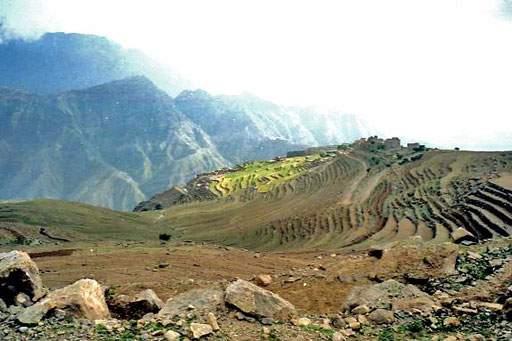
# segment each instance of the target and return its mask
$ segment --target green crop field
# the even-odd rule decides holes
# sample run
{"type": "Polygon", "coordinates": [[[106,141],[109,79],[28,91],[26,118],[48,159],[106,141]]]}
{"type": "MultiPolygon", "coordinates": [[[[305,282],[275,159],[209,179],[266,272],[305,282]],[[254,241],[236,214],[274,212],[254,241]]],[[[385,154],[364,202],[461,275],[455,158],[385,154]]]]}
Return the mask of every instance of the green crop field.
{"type": "Polygon", "coordinates": [[[299,176],[307,171],[307,165],[320,158],[319,154],[310,156],[288,158],[278,161],[257,161],[244,164],[244,169],[231,173],[220,176],[210,184],[210,191],[220,197],[225,197],[243,189],[249,188],[253,188],[262,193],[270,191],[276,187],[299,176]]]}

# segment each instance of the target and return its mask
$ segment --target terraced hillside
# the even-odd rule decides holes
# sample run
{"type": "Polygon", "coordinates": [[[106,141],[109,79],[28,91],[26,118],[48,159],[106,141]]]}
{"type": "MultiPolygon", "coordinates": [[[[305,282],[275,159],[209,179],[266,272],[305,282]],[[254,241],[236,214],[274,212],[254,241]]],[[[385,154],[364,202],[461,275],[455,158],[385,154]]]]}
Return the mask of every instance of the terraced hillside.
{"type": "Polygon", "coordinates": [[[480,239],[510,235],[512,231],[512,152],[472,152],[431,150],[427,151],[408,151],[404,149],[389,151],[370,151],[357,148],[351,151],[335,151],[324,157],[312,156],[302,167],[296,157],[270,163],[247,164],[244,168],[221,174],[208,175],[210,182],[202,188],[211,195],[208,199],[197,202],[190,200],[185,205],[177,204],[161,211],[160,224],[183,234],[185,238],[267,250],[274,249],[289,250],[326,248],[359,248],[385,244],[413,236],[420,236],[426,241],[442,242],[449,240],[451,233],[459,227],[463,227],[480,239]],[[262,177],[266,182],[259,182],[262,177]]]}
{"type": "Polygon", "coordinates": [[[54,201],[28,201],[0,203],[0,234],[12,241],[17,239],[16,232],[41,237],[41,226],[50,236],[74,240],[157,240],[159,233],[168,233],[173,240],[191,240],[237,246],[260,250],[316,250],[357,249],[387,244],[413,236],[421,236],[425,241],[442,242],[450,239],[450,233],[462,226],[480,240],[510,235],[512,231],[512,152],[481,152],[363,148],[354,145],[343,150],[334,150],[321,154],[246,163],[241,166],[198,175],[184,187],[177,186],[138,205],[135,213],[121,213],[87,205],[54,201]]]}

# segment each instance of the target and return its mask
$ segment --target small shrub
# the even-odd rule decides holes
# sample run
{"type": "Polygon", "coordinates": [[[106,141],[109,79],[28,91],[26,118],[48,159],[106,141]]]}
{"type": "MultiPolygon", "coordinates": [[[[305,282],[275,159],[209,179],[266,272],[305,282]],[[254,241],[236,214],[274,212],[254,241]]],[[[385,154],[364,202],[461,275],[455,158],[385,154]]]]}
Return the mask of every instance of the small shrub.
{"type": "Polygon", "coordinates": [[[399,326],[398,331],[401,333],[407,332],[416,333],[421,331],[424,329],[424,325],[422,321],[420,320],[416,320],[408,324],[406,324],[399,326]]]}
{"type": "Polygon", "coordinates": [[[281,339],[276,329],[271,329],[269,334],[268,336],[268,340],[273,341],[280,341],[281,339]]]}
{"type": "Polygon", "coordinates": [[[394,339],[393,333],[393,329],[388,327],[388,328],[383,329],[379,335],[379,341],[393,341],[394,339]]]}
{"type": "Polygon", "coordinates": [[[416,161],[422,158],[423,157],[423,153],[419,153],[419,154],[412,156],[411,157],[411,161],[416,161]]]}
{"type": "Polygon", "coordinates": [[[325,329],[317,326],[311,325],[307,325],[309,326],[304,326],[300,327],[305,331],[310,332],[318,332],[324,334],[330,335],[334,334],[335,330],[333,329],[325,329]]]}
{"type": "Polygon", "coordinates": [[[171,239],[171,235],[166,233],[163,233],[159,234],[159,239],[162,241],[169,241],[171,239]]]}
{"type": "Polygon", "coordinates": [[[107,328],[103,325],[100,324],[98,325],[96,330],[98,334],[107,334],[108,332],[107,328]]]}

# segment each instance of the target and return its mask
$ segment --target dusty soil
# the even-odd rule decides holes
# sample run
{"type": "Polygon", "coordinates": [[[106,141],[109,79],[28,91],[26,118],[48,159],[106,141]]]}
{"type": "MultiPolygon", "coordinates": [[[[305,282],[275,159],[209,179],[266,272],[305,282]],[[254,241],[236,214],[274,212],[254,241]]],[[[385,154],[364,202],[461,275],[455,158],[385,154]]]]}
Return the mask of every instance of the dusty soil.
{"type": "Polygon", "coordinates": [[[273,283],[267,288],[292,302],[302,313],[335,313],[339,310],[348,291],[355,284],[369,283],[367,276],[368,270],[376,260],[363,254],[339,255],[333,256],[323,253],[259,253],[221,246],[207,245],[199,245],[143,243],[117,245],[105,243],[101,244],[66,244],[66,248],[47,247],[25,248],[24,250],[36,256],[35,261],[41,270],[43,283],[51,289],[59,288],[72,283],[81,278],[92,278],[107,286],[114,287],[117,293],[134,294],[146,288],[153,289],[161,298],[165,300],[179,293],[195,288],[226,284],[230,280],[237,277],[250,280],[259,274],[271,274],[274,278],[273,283]],[[347,273],[356,279],[354,283],[343,283],[337,279],[337,275],[347,273]],[[291,283],[290,275],[297,280],[291,283]]]}

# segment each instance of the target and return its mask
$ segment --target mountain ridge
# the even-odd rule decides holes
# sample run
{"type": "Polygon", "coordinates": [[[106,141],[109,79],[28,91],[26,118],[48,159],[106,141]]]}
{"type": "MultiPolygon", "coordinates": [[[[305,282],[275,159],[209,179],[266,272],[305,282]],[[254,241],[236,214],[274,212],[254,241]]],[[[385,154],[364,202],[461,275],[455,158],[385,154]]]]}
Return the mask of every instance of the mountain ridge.
{"type": "Polygon", "coordinates": [[[252,102],[246,103],[244,98],[213,96],[202,90],[186,91],[174,99],[161,90],[147,77],[138,75],[83,89],[71,90],[55,95],[39,95],[20,90],[4,88],[0,91],[0,154],[5,162],[0,162],[0,172],[4,175],[0,183],[1,199],[21,199],[47,197],[80,201],[115,208],[129,210],[137,203],[173,185],[184,184],[196,174],[249,160],[271,158],[308,145],[299,144],[310,131],[301,125],[289,125],[281,107],[267,101],[262,110],[252,102]],[[265,120],[260,120],[268,111],[268,105],[281,112],[278,116],[270,116],[265,120]]]}

